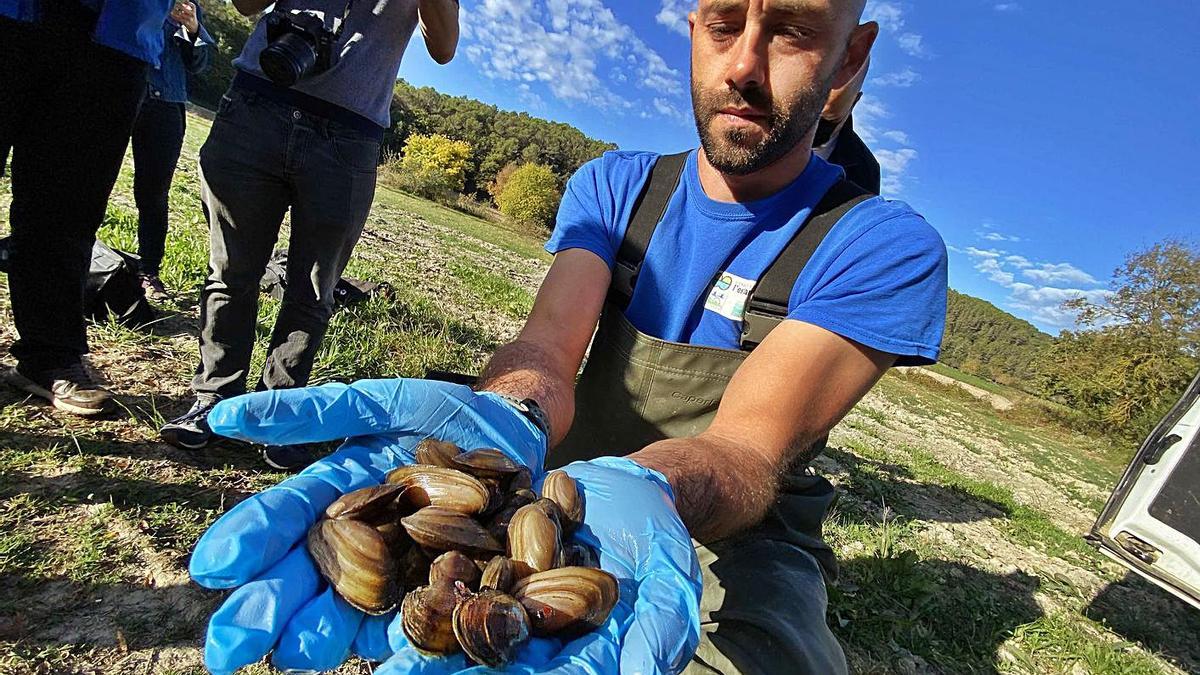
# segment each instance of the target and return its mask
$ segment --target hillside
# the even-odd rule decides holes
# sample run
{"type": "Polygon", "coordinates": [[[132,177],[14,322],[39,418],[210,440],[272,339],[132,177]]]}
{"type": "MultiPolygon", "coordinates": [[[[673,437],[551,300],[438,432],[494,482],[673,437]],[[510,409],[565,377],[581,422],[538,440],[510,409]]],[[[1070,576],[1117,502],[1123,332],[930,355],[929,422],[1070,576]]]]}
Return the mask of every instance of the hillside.
{"type": "MultiPolygon", "coordinates": [[[[842,564],[841,581],[830,589],[829,621],[857,673],[1019,673],[1156,675],[1200,672],[1200,614],[1099,556],[1081,540],[1120,474],[1129,448],[1099,446],[1094,439],[1006,415],[958,391],[922,378],[892,372],[837,427],[815,468],[837,484],[841,497],[825,531],[842,564]]],[[[172,195],[172,224],[163,278],[179,295],[153,334],[135,333],[111,324],[91,327],[92,359],[120,395],[122,411],[106,421],[84,422],[0,389],[0,674],[60,673],[200,675],[205,623],[225,595],[190,583],[185,565],[193,545],[207,526],[241,499],[286,477],[266,469],[254,450],[230,444],[191,454],[157,442],[157,425],[186,408],[188,383],[195,360],[198,286],[205,272],[207,236],[199,205],[195,157],[209,124],[193,116],[172,195]]],[[[383,186],[348,272],[355,277],[391,282],[397,292],[336,315],[314,371],[317,380],[423,374],[427,368],[473,372],[497,345],[515,335],[549,260],[535,240],[383,186]]],[[[137,230],[128,160],[100,235],[114,245],[129,248],[137,230]]],[[[371,666],[353,659],[335,672],[366,675],[371,666]]],[[[11,320],[0,321],[0,351],[14,339],[11,320]]],[[[8,183],[0,179],[0,222],[7,222],[8,183]]],[[[259,317],[268,326],[279,305],[264,298],[259,317]]],[[[8,315],[8,285],[0,282],[0,311],[8,315]]],[[[254,360],[259,368],[267,337],[263,333],[254,360]]],[[[260,664],[242,672],[263,675],[269,670],[260,664]]]]}
{"type": "Polygon", "coordinates": [[[1027,387],[1034,375],[1034,363],[1039,354],[1051,344],[1052,338],[1029,323],[1012,315],[981,299],[951,290],[948,295],[946,326],[943,340],[941,361],[969,374],[1020,388],[1027,387]]]}

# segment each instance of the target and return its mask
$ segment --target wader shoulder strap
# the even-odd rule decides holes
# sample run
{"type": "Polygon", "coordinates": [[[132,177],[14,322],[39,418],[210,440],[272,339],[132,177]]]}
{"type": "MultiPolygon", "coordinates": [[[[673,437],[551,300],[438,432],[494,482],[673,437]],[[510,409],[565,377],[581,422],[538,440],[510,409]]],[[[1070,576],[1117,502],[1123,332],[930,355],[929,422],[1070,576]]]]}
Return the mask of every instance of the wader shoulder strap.
{"type": "Polygon", "coordinates": [[[628,226],[618,253],[611,283],[609,297],[622,311],[627,307],[632,297],[634,286],[654,231],[664,214],[669,201],[679,184],[689,152],[660,156],[656,161],[646,182],[633,207],[628,226]]]}
{"type": "Polygon", "coordinates": [[[801,228],[763,275],[747,300],[740,343],[742,351],[751,351],[787,316],[789,299],[797,278],[817,248],[836,223],[854,206],[872,197],[870,193],[849,180],[841,179],[830,188],[801,228]]]}

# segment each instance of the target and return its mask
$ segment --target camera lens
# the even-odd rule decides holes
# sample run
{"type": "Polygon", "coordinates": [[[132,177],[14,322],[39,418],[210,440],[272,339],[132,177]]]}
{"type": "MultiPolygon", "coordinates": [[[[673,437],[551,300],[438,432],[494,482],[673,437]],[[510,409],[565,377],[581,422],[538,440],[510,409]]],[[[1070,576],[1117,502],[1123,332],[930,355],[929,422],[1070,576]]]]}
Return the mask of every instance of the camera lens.
{"type": "Polygon", "coordinates": [[[272,81],[281,86],[289,87],[295,84],[317,61],[317,54],[312,45],[302,37],[294,33],[285,33],[272,42],[260,53],[259,60],[261,69],[272,81]]]}

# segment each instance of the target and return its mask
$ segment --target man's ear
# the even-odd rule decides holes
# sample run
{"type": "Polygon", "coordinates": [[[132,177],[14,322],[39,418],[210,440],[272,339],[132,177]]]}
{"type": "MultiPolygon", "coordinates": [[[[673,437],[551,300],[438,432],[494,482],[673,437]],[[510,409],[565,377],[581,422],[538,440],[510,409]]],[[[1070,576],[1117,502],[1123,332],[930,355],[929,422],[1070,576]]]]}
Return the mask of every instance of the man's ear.
{"type": "Polygon", "coordinates": [[[694,38],[694,31],[697,18],[697,11],[693,11],[688,13],[689,38],[694,38]]]}
{"type": "Polygon", "coordinates": [[[833,83],[833,89],[842,88],[861,72],[870,56],[871,50],[879,32],[878,22],[870,21],[854,28],[848,41],[845,57],[833,83]]]}

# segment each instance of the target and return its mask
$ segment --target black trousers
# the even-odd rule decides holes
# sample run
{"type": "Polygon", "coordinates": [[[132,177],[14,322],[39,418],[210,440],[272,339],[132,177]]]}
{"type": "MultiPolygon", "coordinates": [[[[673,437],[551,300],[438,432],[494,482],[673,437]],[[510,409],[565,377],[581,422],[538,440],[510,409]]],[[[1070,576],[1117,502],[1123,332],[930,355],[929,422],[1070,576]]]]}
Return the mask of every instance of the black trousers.
{"type": "Polygon", "coordinates": [[[147,97],[142,103],[132,131],[132,145],[134,165],[134,193],[139,216],[138,249],[142,273],[157,275],[161,266],[168,227],[168,208],[169,190],[181,150],[185,128],[185,107],[183,103],[163,101],[147,97]]]}
{"type": "Polygon", "coordinates": [[[0,147],[11,147],[12,199],[10,213],[12,251],[9,283],[14,321],[19,337],[10,350],[25,372],[72,365],[87,349],[83,309],[83,290],[96,231],[103,221],[107,200],[116,179],[146,80],[145,63],[94,43],[89,36],[96,17],[74,3],[43,3],[44,19],[39,25],[0,19],[0,147]]]}

